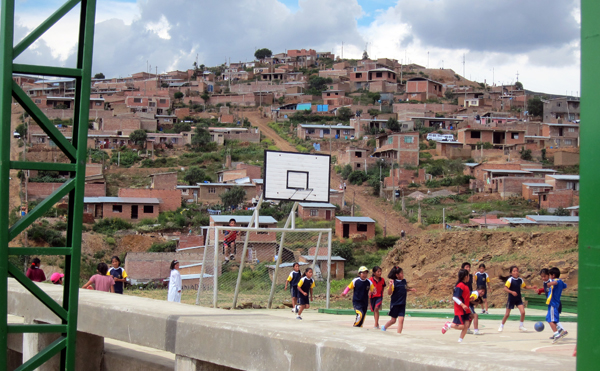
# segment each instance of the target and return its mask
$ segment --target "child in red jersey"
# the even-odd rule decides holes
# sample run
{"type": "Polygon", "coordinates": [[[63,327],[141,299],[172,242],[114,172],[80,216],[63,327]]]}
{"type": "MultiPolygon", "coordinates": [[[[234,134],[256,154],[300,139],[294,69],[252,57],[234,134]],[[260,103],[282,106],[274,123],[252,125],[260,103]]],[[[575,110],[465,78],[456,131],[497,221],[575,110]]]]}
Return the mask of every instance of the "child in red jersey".
{"type": "MultiPolygon", "coordinates": [[[[237,231],[231,231],[225,230],[224,233],[223,253],[225,256],[225,261],[234,260],[236,252],[236,246],[235,244],[237,236],[237,231]]],[[[229,222],[229,226],[234,227],[236,226],[236,220],[232,218],[229,222]]]]}
{"type": "Polygon", "coordinates": [[[379,329],[379,313],[382,306],[383,292],[384,287],[386,287],[385,279],[382,278],[382,270],[379,266],[375,266],[372,271],[373,272],[372,276],[369,280],[372,282],[375,287],[375,291],[371,293],[370,298],[370,308],[374,315],[375,324],[374,327],[375,329],[379,329]]]}
{"type": "Polygon", "coordinates": [[[442,333],[445,334],[449,328],[453,328],[461,331],[461,332],[458,342],[462,342],[466,334],[471,322],[470,313],[471,315],[470,307],[470,297],[471,293],[467,285],[470,278],[469,270],[464,269],[460,269],[458,275],[458,280],[455,286],[453,296],[455,317],[452,322],[449,321],[445,323],[442,329],[442,333]]]}

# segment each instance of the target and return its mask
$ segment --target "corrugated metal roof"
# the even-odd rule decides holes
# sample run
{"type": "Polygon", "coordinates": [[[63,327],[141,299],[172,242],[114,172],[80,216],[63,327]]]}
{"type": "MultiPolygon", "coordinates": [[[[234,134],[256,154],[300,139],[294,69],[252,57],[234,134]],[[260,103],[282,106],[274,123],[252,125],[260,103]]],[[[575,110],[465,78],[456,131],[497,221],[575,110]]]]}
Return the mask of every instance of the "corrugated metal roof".
{"type": "Polygon", "coordinates": [[[553,169],[549,169],[531,168],[525,168],[527,169],[522,169],[524,170],[532,172],[540,172],[551,173],[555,173],[558,171],[553,169]]]}
{"type": "Polygon", "coordinates": [[[579,209],[579,205],[575,205],[577,206],[568,207],[565,209],[570,210],[577,210],[579,209]]]}
{"type": "Polygon", "coordinates": [[[532,187],[553,187],[552,185],[544,183],[521,183],[524,185],[532,187]]]}
{"type": "MultiPolygon", "coordinates": [[[[230,219],[235,219],[238,226],[247,226],[251,219],[251,216],[233,215],[211,215],[210,217],[214,222],[219,223],[228,223],[230,219]]],[[[259,224],[276,224],[277,220],[270,216],[259,216],[259,224]]]]}
{"type": "Polygon", "coordinates": [[[573,223],[578,223],[579,221],[579,217],[577,216],[565,216],[543,215],[527,215],[527,218],[533,219],[535,221],[539,223],[542,222],[552,222],[573,223]]]}
{"type": "MultiPolygon", "coordinates": [[[[281,263],[279,266],[280,268],[291,267],[296,264],[295,262],[291,262],[289,263],[281,263]]],[[[304,262],[297,262],[300,266],[304,265],[308,265],[308,263],[304,262]]],[[[275,269],[276,265],[274,264],[272,265],[267,265],[268,268],[275,269]]]]}
{"type": "Polygon", "coordinates": [[[305,124],[300,124],[301,127],[304,128],[324,129],[350,129],[354,130],[354,127],[350,126],[346,126],[330,125],[332,126],[327,125],[323,125],[305,124]]]}
{"type": "MultiPolygon", "coordinates": [[[[334,261],[345,261],[347,260],[339,256],[331,256],[331,260],[334,261]]],[[[328,256],[324,256],[320,255],[321,256],[317,256],[317,261],[326,261],[328,260],[328,256]]],[[[314,255],[310,256],[311,255],[302,255],[302,256],[304,259],[312,261],[314,259],[314,255]]]]}
{"type": "Polygon", "coordinates": [[[474,167],[480,164],[478,163],[464,163],[463,165],[465,166],[474,167]]]}
{"type": "Polygon", "coordinates": [[[158,204],[161,202],[156,198],[145,198],[123,197],[84,197],[84,203],[122,203],[153,204],[158,204]]]}
{"type": "Polygon", "coordinates": [[[548,175],[551,177],[558,180],[575,180],[579,181],[580,180],[580,176],[578,175],[548,175]]]}
{"type": "Polygon", "coordinates": [[[526,218],[503,218],[501,219],[511,224],[537,224],[537,223],[533,221],[526,218]]]}
{"type": "Polygon", "coordinates": [[[311,208],[335,208],[335,205],[334,205],[330,203],[299,203],[299,205],[306,208],[306,207],[311,208]]]}
{"type": "Polygon", "coordinates": [[[367,222],[375,222],[374,220],[368,217],[351,217],[339,216],[335,218],[339,220],[342,222],[362,222],[360,223],[367,222]]]}
{"type": "Polygon", "coordinates": [[[227,186],[231,187],[236,186],[250,186],[254,187],[256,185],[250,184],[242,184],[224,183],[198,183],[199,186],[227,186]]]}
{"type": "Polygon", "coordinates": [[[531,173],[530,171],[518,170],[511,170],[493,169],[484,169],[482,170],[487,171],[493,173],[508,173],[523,174],[527,174],[531,173]]]}

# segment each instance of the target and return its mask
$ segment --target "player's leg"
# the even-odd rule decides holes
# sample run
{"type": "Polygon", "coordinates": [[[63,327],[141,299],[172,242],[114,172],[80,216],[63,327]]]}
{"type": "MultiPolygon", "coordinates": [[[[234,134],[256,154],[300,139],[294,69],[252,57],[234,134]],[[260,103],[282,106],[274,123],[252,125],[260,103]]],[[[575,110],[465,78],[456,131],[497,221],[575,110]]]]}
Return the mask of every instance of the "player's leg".
{"type": "Polygon", "coordinates": [[[300,317],[305,307],[305,305],[299,305],[298,316],[299,317],[300,317]]]}
{"type": "Polygon", "coordinates": [[[522,331],[526,331],[526,328],[524,327],[525,311],[524,305],[522,303],[517,306],[518,310],[519,308],[520,315],[520,319],[519,330],[522,331]]]}
{"type": "Polygon", "coordinates": [[[498,330],[500,332],[504,331],[503,330],[503,328],[510,314],[512,307],[513,307],[510,302],[510,298],[506,305],[506,309],[505,314],[503,317],[501,324],[498,330]]]}
{"type": "Polygon", "coordinates": [[[400,334],[402,333],[404,320],[405,317],[403,316],[399,317],[398,318],[398,324],[397,333],[400,334]]]}
{"type": "Polygon", "coordinates": [[[384,329],[388,329],[389,328],[396,323],[397,318],[391,317],[389,321],[383,326],[384,329]]]}
{"type": "Polygon", "coordinates": [[[471,320],[466,320],[464,325],[461,331],[461,333],[458,341],[461,342],[463,340],[467,333],[467,331],[470,325],[471,320]]]}
{"type": "Polygon", "coordinates": [[[364,320],[364,317],[361,311],[358,307],[355,306],[354,308],[356,315],[355,320],[353,326],[356,327],[362,327],[362,324],[364,320]]]}

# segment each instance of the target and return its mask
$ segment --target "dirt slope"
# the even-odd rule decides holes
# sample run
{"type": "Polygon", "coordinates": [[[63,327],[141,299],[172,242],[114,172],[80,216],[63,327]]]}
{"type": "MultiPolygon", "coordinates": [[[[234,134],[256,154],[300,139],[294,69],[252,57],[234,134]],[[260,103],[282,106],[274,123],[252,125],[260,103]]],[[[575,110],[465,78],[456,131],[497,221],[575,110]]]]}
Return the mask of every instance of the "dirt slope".
{"type": "Polygon", "coordinates": [[[274,141],[275,145],[282,151],[298,152],[298,151],[285,140],[278,135],[273,129],[268,126],[268,122],[272,121],[267,118],[261,116],[261,113],[257,111],[244,111],[243,115],[247,117],[250,121],[253,126],[258,126],[264,136],[274,141]]]}
{"type": "Polygon", "coordinates": [[[397,243],[395,247],[383,261],[384,275],[395,265],[402,267],[409,285],[417,288],[420,302],[433,306],[441,300],[449,300],[461,263],[469,261],[475,270],[481,261],[485,263],[493,287],[490,301],[497,307],[502,306],[506,300],[506,294],[502,289],[510,266],[517,265],[523,278],[527,284],[541,286],[541,281],[538,274],[541,268],[556,266],[561,269],[561,279],[565,280],[569,287],[568,292],[572,293],[577,290],[578,258],[577,252],[578,234],[576,229],[541,229],[535,232],[517,231],[477,231],[426,233],[397,243]]]}

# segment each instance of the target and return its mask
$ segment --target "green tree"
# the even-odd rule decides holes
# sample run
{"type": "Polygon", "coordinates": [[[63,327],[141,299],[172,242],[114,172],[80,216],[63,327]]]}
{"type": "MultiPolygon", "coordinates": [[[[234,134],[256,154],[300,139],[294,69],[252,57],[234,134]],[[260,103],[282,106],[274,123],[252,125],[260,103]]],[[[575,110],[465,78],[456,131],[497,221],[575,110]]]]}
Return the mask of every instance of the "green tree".
{"type": "Polygon", "coordinates": [[[362,60],[370,59],[369,58],[369,56],[366,50],[365,50],[362,55],[362,60]]]}
{"type": "Polygon", "coordinates": [[[246,197],[246,191],[242,187],[236,186],[226,192],[220,195],[222,202],[225,207],[233,207],[239,205],[243,203],[246,197]]]}
{"type": "Polygon", "coordinates": [[[181,92],[175,92],[174,94],[174,98],[176,99],[180,99],[184,97],[184,94],[181,92]]]}
{"type": "Polygon", "coordinates": [[[342,107],[337,110],[337,117],[342,121],[349,121],[354,115],[349,107],[342,107]]]}
{"type": "Polygon", "coordinates": [[[194,185],[198,183],[200,183],[206,180],[211,180],[210,178],[206,176],[205,171],[196,166],[191,166],[186,172],[184,178],[185,181],[190,185],[194,185]]]}
{"type": "Polygon", "coordinates": [[[523,90],[523,84],[521,82],[517,81],[515,84],[516,89],[521,90],[523,90]]]}
{"type": "Polygon", "coordinates": [[[394,132],[400,132],[401,130],[401,126],[398,121],[398,120],[392,117],[391,116],[388,120],[386,125],[388,129],[392,130],[394,132]]]}
{"type": "Polygon", "coordinates": [[[19,124],[15,129],[16,132],[19,133],[20,137],[23,139],[25,139],[27,135],[27,126],[24,124],[19,124]]]}
{"type": "Polygon", "coordinates": [[[382,113],[379,110],[375,109],[370,109],[369,108],[368,113],[371,117],[376,117],[380,114],[382,113]]]}
{"type": "Polygon", "coordinates": [[[569,210],[566,209],[562,207],[558,207],[554,212],[554,215],[559,216],[569,216],[570,214],[569,210]]]}
{"type": "Polygon", "coordinates": [[[142,129],[139,129],[134,131],[129,135],[129,139],[137,145],[141,147],[144,145],[147,139],[147,135],[146,131],[142,129]]]}
{"type": "Polygon", "coordinates": [[[211,142],[211,138],[210,134],[207,129],[201,126],[197,126],[193,134],[192,133],[192,138],[191,143],[193,148],[200,149],[205,146],[211,142]]]}
{"type": "Polygon", "coordinates": [[[379,92],[368,92],[367,94],[368,100],[374,104],[381,99],[381,96],[379,92]]]}
{"type": "Polygon", "coordinates": [[[94,76],[94,79],[104,79],[105,77],[105,76],[101,71],[100,73],[96,73],[94,76]]]}
{"type": "Polygon", "coordinates": [[[445,98],[451,100],[454,98],[454,94],[451,89],[447,89],[444,93],[445,98]]]}
{"type": "Polygon", "coordinates": [[[256,59],[260,60],[271,57],[272,55],[272,51],[269,49],[267,48],[257,49],[254,55],[256,59]]]}
{"type": "Polygon", "coordinates": [[[309,78],[309,82],[307,92],[312,95],[321,95],[322,92],[327,89],[327,85],[332,83],[333,80],[330,78],[325,78],[318,76],[313,75],[309,78]]]}
{"type": "Polygon", "coordinates": [[[531,161],[533,160],[532,153],[533,152],[529,149],[525,150],[523,147],[520,152],[520,156],[522,160],[531,161]]]}
{"type": "Polygon", "coordinates": [[[349,175],[352,173],[352,169],[351,165],[348,164],[344,166],[341,172],[341,175],[343,179],[348,179],[349,175]]]}
{"type": "Polygon", "coordinates": [[[205,91],[200,97],[202,98],[205,103],[207,103],[209,101],[210,97],[209,93],[205,91]]]}
{"type": "Polygon", "coordinates": [[[528,100],[528,111],[530,115],[535,116],[542,117],[543,115],[543,103],[541,98],[539,97],[533,97],[529,99],[528,100]]]}
{"type": "Polygon", "coordinates": [[[173,129],[176,133],[180,133],[184,131],[190,131],[191,129],[191,125],[190,123],[180,122],[176,122],[178,123],[174,124],[173,129]]]}

